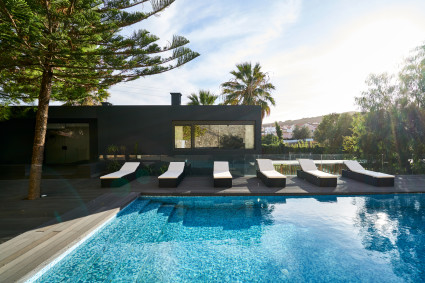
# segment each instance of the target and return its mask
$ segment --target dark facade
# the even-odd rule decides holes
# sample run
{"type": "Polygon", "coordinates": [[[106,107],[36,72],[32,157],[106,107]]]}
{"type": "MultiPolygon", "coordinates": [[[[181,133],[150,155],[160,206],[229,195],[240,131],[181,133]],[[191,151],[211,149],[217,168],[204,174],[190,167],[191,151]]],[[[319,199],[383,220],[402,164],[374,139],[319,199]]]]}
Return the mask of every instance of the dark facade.
{"type": "MultiPolygon", "coordinates": [[[[172,106],[51,106],[49,110],[49,124],[46,136],[45,163],[58,163],[93,162],[99,160],[99,155],[108,153],[107,149],[113,144],[120,149],[125,148],[126,154],[134,154],[136,149],[138,154],[158,155],[225,154],[261,154],[261,110],[259,106],[188,106],[174,105],[172,106]],[[246,131],[234,137],[232,131],[246,131]],[[243,135],[252,137],[249,142],[243,140],[243,135]],[[221,142],[205,142],[206,137],[221,142]],[[178,142],[176,135],[182,136],[178,142]],[[225,146],[223,141],[230,141],[225,146]]],[[[0,158],[0,164],[28,164],[31,160],[35,121],[35,112],[29,112],[24,117],[11,119],[0,124],[1,137],[0,142],[1,151],[0,158]]]]}

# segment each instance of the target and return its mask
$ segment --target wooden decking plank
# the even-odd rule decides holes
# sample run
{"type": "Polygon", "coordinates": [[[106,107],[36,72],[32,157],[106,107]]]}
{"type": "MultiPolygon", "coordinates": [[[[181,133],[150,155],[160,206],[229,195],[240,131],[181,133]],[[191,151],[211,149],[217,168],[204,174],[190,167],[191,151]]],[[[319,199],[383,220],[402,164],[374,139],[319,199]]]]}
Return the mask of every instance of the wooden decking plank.
{"type": "MultiPolygon", "coordinates": [[[[58,246],[61,250],[68,244],[70,238],[72,241],[75,235],[77,239],[82,233],[87,235],[87,231],[92,231],[91,226],[96,226],[96,228],[100,218],[104,219],[103,213],[97,213],[88,216],[44,227],[25,233],[26,235],[21,237],[17,237],[12,243],[2,250],[2,265],[0,266],[11,264],[16,260],[21,256],[30,257],[31,253],[39,249],[44,241],[52,238],[49,245],[49,251],[54,243],[57,250],[58,246]],[[98,214],[101,216],[93,217],[98,214]],[[50,237],[45,235],[53,235],[50,237]],[[55,234],[48,234],[53,232],[55,234]]],[[[120,207],[128,203],[137,197],[138,193],[131,193],[123,198],[112,193],[108,193],[92,201],[88,210],[93,213],[91,210],[106,212],[106,217],[110,217],[118,212],[120,207]],[[106,205],[99,208],[100,204],[104,204],[106,205]],[[107,210],[113,208],[112,212],[107,210]]],[[[40,263],[40,253],[38,256],[38,263],[40,263]]],[[[31,263],[24,265],[27,266],[32,266],[31,263]]],[[[0,269],[0,275],[2,272],[0,267],[0,269]]]]}
{"type": "Polygon", "coordinates": [[[43,231],[39,231],[36,229],[27,232],[16,237],[1,245],[0,246],[0,260],[5,260],[3,259],[7,257],[16,252],[16,250],[24,248],[32,243],[32,242],[37,241],[45,236],[46,233],[52,232],[56,232],[60,231],[64,229],[63,227],[69,226],[73,223],[78,221],[78,219],[74,219],[67,223],[65,222],[49,226],[49,228],[43,231]]]}
{"type": "Polygon", "coordinates": [[[92,231],[108,219],[117,213],[120,209],[114,209],[102,212],[98,214],[85,217],[79,220],[76,225],[72,225],[66,229],[58,233],[48,240],[41,243],[21,256],[8,263],[2,267],[0,267],[0,281],[8,282],[15,281],[34,270],[41,264],[47,264],[47,260],[51,259],[52,260],[92,231]]]}
{"type": "MultiPolygon", "coordinates": [[[[123,208],[128,205],[128,204],[139,196],[139,193],[131,192],[126,197],[122,198],[118,198],[113,201],[109,206],[123,208]]],[[[95,211],[101,211],[101,209],[107,209],[107,207],[103,207],[105,208],[100,208],[95,211]]]]}
{"type": "MultiPolygon", "coordinates": [[[[94,205],[98,202],[93,202],[97,200],[95,199],[88,203],[83,207],[80,206],[76,208],[61,215],[60,216],[60,220],[62,221],[66,221],[70,220],[74,218],[80,217],[88,215],[91,211],[90,207],[94,205]]],[[[50,225],[58,223],[56,219],[52,219],[52,220],[45,223],[41,226],[47,225],[50,225]]],[[[97,198],[105,199],[105,194],[97,198]]],[[[39,230],[43,230],[42,226],[39,230]]]]}
{"type": "MultiPolygon", "coordinates": [[[[1,267],[14,260],[20,256],[24,254],[41,243],[51,238],[56,235],[60,231],[53,231],[51,232],[46,234],[42,237],[35,241],[32,241],[30,244],[20,248],[20,249],[13,253],[7,256],[7,257],[0,261],[0,267],[1,267]]],[[[1,255],[4,256],[4,254],[1,255]]]]}
{"type": "MultiPolygon", "coordinates": [[[[16,252],[16,247],[21,247],[23,244],[24,248],[34,241],[38,241],[40,238],[44,237],[43,233],[32,233],[35,232],[47,232],[53,230],[60,231],[65,227],[71,223],[66,223],[66,221],[70,221],[74,222],[74,219],[66,220],[62,221],[64,222],[57,223],[56,220],[48,221],[53,224],[32,230],[20,235],[9,241],[7,245],[0,245],[0,260],[4,260],[7,257],[16,252]]],[[[111,197],[111,193],[106,193],[91,202],[91,206],[94,207],[88,210],[94,210],[95,206],[102,202],[109,200],[111,197]]],[[[74,214],[75,212],[72,213],[68,215],[74,214]]]]}

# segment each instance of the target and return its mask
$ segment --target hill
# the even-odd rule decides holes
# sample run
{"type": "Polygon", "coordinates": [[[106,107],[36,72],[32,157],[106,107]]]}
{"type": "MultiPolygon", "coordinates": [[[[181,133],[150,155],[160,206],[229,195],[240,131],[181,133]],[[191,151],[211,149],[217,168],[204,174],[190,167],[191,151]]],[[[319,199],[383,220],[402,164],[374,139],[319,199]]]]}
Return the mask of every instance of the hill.
{"type": "MultiPolygon", "coordinates": [[[[325,115],[320,116],[305,118],[294,120],[289,120],[283,121],[285,122],[279,121],[278,123],[280,126],[287,125],[287,126],[292,125],[301,124],[312,123],[316,122],[320,123],[325,115]]],[[[274,123],[267,123],[262,125],[264,127],[270,127],[274,126],[274,123]]],[[[350,111],[350,112],[339,113],[342,114],[347,113],[351,115],[352,115],[357,112],[354,111],[350,111]]]]}

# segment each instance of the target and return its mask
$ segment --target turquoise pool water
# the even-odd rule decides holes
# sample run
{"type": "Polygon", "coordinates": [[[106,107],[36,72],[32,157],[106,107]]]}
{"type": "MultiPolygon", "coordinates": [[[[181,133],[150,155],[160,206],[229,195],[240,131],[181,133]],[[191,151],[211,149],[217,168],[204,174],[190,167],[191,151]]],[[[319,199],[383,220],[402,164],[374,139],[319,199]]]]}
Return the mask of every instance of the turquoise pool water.
{"type": "Polygon", "coordinates": [[[425,280],[425,194],[412,194],[408,195],[358,196],[348,197],[325,196],[303,198],[297,197],[141,197],[124,210],[111,222],[40,277],[36,282],[210,282],[214,281],[227,282],[420,282],[425,280]]]}

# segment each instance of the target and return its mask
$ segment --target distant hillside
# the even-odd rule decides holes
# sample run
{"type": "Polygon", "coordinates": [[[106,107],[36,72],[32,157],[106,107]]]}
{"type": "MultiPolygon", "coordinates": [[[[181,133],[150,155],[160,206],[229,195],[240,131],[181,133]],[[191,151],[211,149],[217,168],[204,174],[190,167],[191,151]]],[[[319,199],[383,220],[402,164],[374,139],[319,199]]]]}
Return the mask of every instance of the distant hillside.
{"type": "MultiPolygon", "coordinates": [[[[324,115],[322,116],[312,117],[299,119],[297,120],[291,120],[283,121],[285,122],[280,121],[277,123],[281,126],[285,125],[290,126],[288,125],[303,124],[316,122],[320,123],[323,119],[324,115]]],[[[274,123],[268,123],[261,126],[265,127],[269,127],[274,126],[274,123]]],[[[356,113],[355,111],[351,111],[349,112],[339,113],[342,114],[347,113],[352,115],[352,114],[356,113]]]]}

